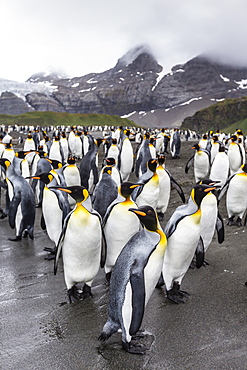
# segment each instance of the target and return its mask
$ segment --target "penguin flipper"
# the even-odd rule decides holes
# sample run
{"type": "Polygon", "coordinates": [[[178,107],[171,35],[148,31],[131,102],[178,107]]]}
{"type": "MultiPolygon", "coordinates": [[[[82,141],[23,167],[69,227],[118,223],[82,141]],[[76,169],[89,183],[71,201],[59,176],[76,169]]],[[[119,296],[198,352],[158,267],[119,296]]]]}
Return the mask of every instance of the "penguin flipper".
{"type": "Polygon", "coordinates": [[[18,190],[18,194],[14,194],[14,195],[10,203],[9,208],[9,224],[12,229],[16,228],[15,227],[15,220],[18,207],[21,201],[21,194],[18,190]]]}
{"type": "Polygon", "coordinates": [[[190,166],[191,167],[194,160],[194,154],[188,161],[186,164],[185,169],[185,173],[187,174],[189,170],[190,166]]]}
{"type": "Polygon", "coordinates": [[[200,237],[196,250],[195,255],[196,253],[196,268],[198,268],[198,269],[203,265],[204,259],[204,244],[202,238],[200,237]]]}
{"type": "Polygon", "coordinates": [[[178,193],[183,203],[185,203],[185,196],[183,191],[181,187],[172,176],[169,171],[166,170],[166,171],[168,174],[169,175],[172,187],[172,188],[176,189],[176,190],[178,193]]]}
{"type": "Polygon", "coordinates": [[[106,259],[107,251],[107,245],[104,232],[103,227],[102,230],[102,239],[101,250],[100,267],[103,268],[104,268],[106,259]]]}
{"type": "Polygon", "coordinates": [[[61,254],[63,243],[67,226],[69,220],[72,213],[73,213],[73,209],[67,216],[64,221],[64,225],[58,241],[56,248],[56,255],[54,261],[54,275],[56,275],[58,265],[58,261],[61,254]]]}
{"type": "Polygon", "coordinates": [[[132,317],[129,332],[129,333],[132,337],[139,329],[143,318],[145,306],[145,290],[144,273],[143,268],[141,272],[139,268],[138,267],[137,271],[131,273],[130,280],[131,285],[132,289],[132,317]]]}
{"type": "Polygon", "coordinates": [[[46,230],[46,225],[43,213],[42,212],[40,225],[42,229],[42,230],[46,230]]]}
{"type": "Polygon", "coordinates": [[[216,229],[218,237],[218,241],[220,245],[224,240],[224,234],[225,236],[224,229],[224,225],[223,220],[221,216],[218,211],[216,225],[216,229]]]}
{"type": "Polygon", "coordinates": [[[1,181],[0,182],[0,188],[8,189],[7,188],[7,184],[5,182],[1,181]]]}

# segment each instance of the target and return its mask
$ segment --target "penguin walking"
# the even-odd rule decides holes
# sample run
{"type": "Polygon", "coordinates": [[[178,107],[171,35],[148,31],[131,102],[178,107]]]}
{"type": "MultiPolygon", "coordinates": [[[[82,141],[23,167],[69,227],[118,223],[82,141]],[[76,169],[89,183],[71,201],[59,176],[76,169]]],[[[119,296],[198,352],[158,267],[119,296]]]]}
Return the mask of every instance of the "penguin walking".
{"type": "Polygon", "coordinates": [[[137,203],[138,207],[142,205],[148,205],[156,210],[158,202],[159,196],[159,177],[156,172],[157,164],[158,164],[157,159],[150,159],[147,164],[147,171],[138,179],[137,184],[141,185],[132,192],[132,199],[137,203]]]}
{"type": "MultiPolygon", "coordinates": [[[[221,200],[226,191],[226,205],[228,217],[227,225],[231,226],[234,225],[239,227],[242,226],[242,221],[247,208],[247,164],[240,166],[241,172],[236,173],[229,177],[227,181],[221,191],[219,195],[219,200],[221,200]],[[237,218],[235,221],[235,216],[237,218]]],[[[247,216],[245,218],[244,225],[246,224],[246,220],[247,216]]]]}
{"type": "Polygon", "coordinates": [[[161,271],[167,242],[166,237],[160,226],[156,213],[152,207],[147,206],[143,206],[138,208],[130,208],[129,211],[133,212],[141,221],[143,228],[132,237],[123,248],[116,261],[111,277],[108,310],[108,318],[98,339],[102,341],[106,340],[114,333],[121,329],[122,333],[122,347],[125,351],[136,354],[144,354],[146,349],[131,342],[132,337],[136,334],[141,325],[144,314],[145,308],[156,285],[161,271]]]}
{"type": "Polygon", "coordinates": [[[9,240],[14,241],[18,241],[27,236],[28,234],[31,239],[33,239],[34,235],[33,236],[35,217],[35,197],[32,189],[26,180],[21,176],[16,173],[13,166],[10,161],[4,158],[0,158],[0,165],[5,172],[9,202],[9,223],[11,228],[15,228],[16,236],[15,238],[9,238],[9,240]]]}
{"type": "Polygon", "coordinates": [[[188,161],[185,167],[185,173],[187,174],[191,165],[194,161],[194,172],[195,182],[197,182],[205,178],[207,178],[210,170],[210,155],[208,151],[200,147],[199,144],[197,144],[190,148],[195,149],[195,153],[194,154],[188,161]]]}
{"type": "Polygon", "coordinates": [[[202,184],[198,184],[193,187],[188,204],[180,206],[176,209],[166,225],[164,231],[167,237],[167,246],[162,271],[167,293],[167,298],[176,303],[184,303],[186,300],[189,294],[181,290],[180,289],[181,282],[189,267],[193,258],[194,254],[196,254],[196,267],[199,268],[203,265],[204,259],[204,248],[202,238],[200,238],[201,232],[201,212],[200,208],[201,202],[208,192],[217,188],[202,184]]]}
{"type": "Polygon", "coordinates": [[[65,283],[66,283],[68,299],[70,303],[76,302],[82,298],[92,297],[91,288],[92,283],[98,272],[100,264],[103,268],[105,260],[105,253],[102,234],[101,217],[93,209],[89,210],[83,205],[89,197],[88,191],[85,187],[79,186],[72,186],[70,187],[57,187],[62,191],[66,192],[72,196],[76,201],[76,206],[68,215],[65,220],[63,230],[58,243],[54,268],[54,272],[56,275],[59,257],[62,250],[65,283]],[[82,294],[75,284],[84,283],[82,294]]]}
{"type": "Polygon", "coordinates": [[[105,265],[106,281],[109,283],[112,270],[115,264],[117,258],[121,251],[124,246],[133,235],[139,231],[140,227],[140,221],[134,214],[129,212],[129,208],[137,208],[136,203],[131,199],[131,195],[134,189],[140,185],[129,182],[123,182],[119,188],[119,195],[121,196],[111,203],[103,219],[103,226],[104,232],[107,248],[106,260],[105,265]]]}
{"type": "Polygon", "coordinates": [[[106,166],[103,171],[101,180],[98,182],[96,186],[92,195],[92,202],[94,210],[96,210],[101,216],[103,218],[109,205],[117,198],[118,194],[118,190],[116,182],[112,179],[111,174],[112,174],[112,170],[111,166],[106,166]]]}

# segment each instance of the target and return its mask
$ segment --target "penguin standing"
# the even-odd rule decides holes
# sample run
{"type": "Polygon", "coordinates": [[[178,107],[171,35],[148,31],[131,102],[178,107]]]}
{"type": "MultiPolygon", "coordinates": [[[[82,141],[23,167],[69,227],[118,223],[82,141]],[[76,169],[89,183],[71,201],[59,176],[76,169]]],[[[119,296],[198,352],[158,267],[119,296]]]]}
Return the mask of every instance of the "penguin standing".
{"type": "Polygon", "coordinates": [[[29,132],[25,141],[24,140],[24,145],[23,150],[26,151],[32,151],[36,150],[35,140],[34,142],[33,137],[31,133],[32,132],[29,132]]]}
{"type": "Polygon", "coordinates": [[[139,231],[140,227],[140,222],[138,218],[132,213],[128,211],[130,207],[137,207],[137,206],[130,197],[134,189],[140,185],[129,182],[123,182],[119,188],[119,193],[121,197],[115,200],[108,208],[103,220],[103,226],[104,232],[107,248],[105,267],[106,279],[108,283],[110,280],[111,272],[115,264],[117,258],[121,251],[124,246],[128,241],[135,233],[139,231]]]}
{"type": "Polygon", "coordinates": [[[32,240],[34,236],[33,236],[35,217],[35,197],[33,192],[30,186],[26,180],[21,176],[16,173],[13,166],[10,161],[4,158],[0,158],[0,165],[5,172],[6,180],[8,188],[9,208],[9,223],[11,228],[15,228],[16,234],[16,238],[9,238],[9,240],[14,241],[20,240],[28,235],[32,240]]]}
{"type": "Polygon", "coordinates": [[[12,145],[11,143],[7,143],[6,145],[5,143],[5,148],[2,154],[2,158],[8,159],[12,164],[12,162],[13,161],[15,154],[15,150],[14,150],[12,145]]]}
{"type": "Polygon", "coordinates": [[[120,171],[122,179],[122,181],[128,181],[130,175],[133,169],[133,165],[134,161],[133,159],[134,155],[132,145],[129,139],[130,131],[128,130],[127,129],[123,137],[120,147],[120,151],[118,159],[118,167],[120,171]]]}
{"type": "Polygon", "coordinates": [[[156,212],[150,206],[143,206],[136,209],[131,207],[129,211],[134,212],[143,225],[143,229],[135,234],[127,243],[122,250],[118,257],[111,277],[108,310],[108,318],[98,339],[105,342],[111,335],[121,329],[122,333],[122,348],[127,352],[139,354],[144,354],[146,349],[132,343],[131,342],[132,337],[136,334],[141,325],[144,313],[145,307],[149,300],[161,273],[162,265],[167,242],[166,237],[159,224],[156,212]]]}
{"type": "Polygon", "coordinates": [[[81,161],[79,168],[81,179],[81,184],[88,190],[90,194],[92,193],[94,188],[97,183],[99,178],[98,169],[98,153],[99,147],[103,140],[99,138],[92,142],[92,147],[84,156],[81,161]]]}
{"type": "Polygon", "coordinates": [[[98,272],[100,264],[103,268],[105,260],[105,252],[103,248],[103,241],[102,234],[101,219],[98,213],[92,210],[88,210],[83,204],[90,197],[87,189],[81,186],[73,186],[69,187],[59,187],[59,189],[70,194],[76,201],[76,206],[68,215],[65,220],[64,227],[59,240],[57,250],[54,268],[55,275],[57,271],[58,262],[61,251],[63,260],[65,282],[67,287],[68,298],[70,303],[77,301],[82,298],[92,297],[91,288],[92,283],[98,272]],[[84,283],[82,295],[76,285],[77,283],[84,283]]]}
{"type": "MultiPolygon", "coordinates": [[[[75,158],[73,157],[69,157],[65,166],[63,166],[63,174],[66,186],[72,186],[77,185],[75,186],[80,186],[81,184],[80,172],[77,166],[76,167],[75,158]]],[[[75,205],[75,200],[69,195],[68,194],[68,198],[69,202],[71,208],[72,207],[75,205]]]]}
{"type": "MultiPolygon", "coordinates": [[[[148,132],[144,135],[144,136],[143,140],[140,145],[137,151],[136,160],[135,173],[137,177],[139,177],[143,175],[147,170],[147,165],[148,161],[152,158],[149,145],[150,143],[150,136],[148,132]]],[[[154,159],[156,157],[155,155],[154,159]]]]}
{"type": "MultiPolygon", "coordinates": [[[[236,173],[229,177],[227,181],[221,191],[219,197],[220,201],[227,190],[226,199],[226,204],[228,216],[227,226],[228,225],[230,226],[235,225],[239,227],[242,226],[242,220],[246,211],[247,207],[247,164],[240,166],[241,172],[236,173]],[[235,221],[235,216],[237,218],[235,221]]],[[[244,224],[246,224],[246,215],[245,219],[244,224]]]]}
{"type": "Polygon", "coordinates": [[[119,149],[117,145],[117,141],[116,139],[112,139],[112,143],[107,151],[106,157],[109,158],[114,158],[116,163],[116,166],[118,166],[119,149]]]}
{"type": "Polygon", "coordinates": [[[210,160],[211,166],[213,162],[217,153],[219,152],[220,144],[219,140],[218,142],[218,137],[217,135],[213,135],[212,139],[211,140],[210,156],[210,160]]]}
{"type": "Polygon", "coordinates": [[[171,135],[170,142],[170,151],[173,159],[178,159],[180,158],[181,140],[180,136],[179,129],[174,129],[174,130],[171,135]]]}
{"type": "Polygon", "coordinates": [[[220,187],[223,187],[227,180],[229,175],[229,158],[225,151],[225,147],[221,143],[218,153],[216,154],[210,170],[209,178],[212,179],[217,182],[220,187]]]}
{"type": "Polygon", "coordinates": [[[112,170],[111,166],[106,166],[103,171],[101,179],[97,184],[92,195],[92,202],[94,210],[96,210],[101,216],[103,218],[109,205],[116,199],[118,195],[118,191],[116,182],[112,179],[111,174],[112,174],[112,170]]]}
{"type": "Polygon", "coordinates": [[[243,156],[243,152],[240,145],[237,141],[237,137],[238,136],[234,135],[230,137],[230,142],[227,153],[229,159],[230,173],[232,175],[237,172],[240,168],[245,162],[245,158],[243,156]]]}
{"type": "Polygon", "coordinates": [[[60,144],[63,151],[64,158],[64,162],[66,163],[69,156],[69,148],[68,141],[66,135],[67,134],[63,131],[61,134],[60,140],[60,144]]]}
{"type": "Polygon", "coordinates": [[[157,165],[158,163],[156,159],[149,159],[147,166],[147,171],[139,178],[137,182],[140,186],[134,190],[132,194],[132,199],[137,203],[138,207],[142,205],[148,205],[156,210],[158,202],[159,196],[159,177],[156,171],[157,165]]]}
{"type": "MultiPolygon", "coordinates": [[[[120,186],[122,182],[121,174],[119,170],[116,166],[116,163],[114,158],[110,157],[109,158],[105,158],[104,161],[106,164],[106,166],[110,166],[112,170],[112,179],[116,182],[117,186],[120,186]]],[[[99,177],[99,181],[101,180],[102,174],[104,170],[105,166],[104,166],[101,171],[99,177]]]]}
{"type": "Polygon", "coordinates": [[[159,194],[156,211],[161,222],[164,218],[164,214],[166,211],[169,201],[170,197],[171,187],[175,188],[184,204],[185,202],[185,197],[182,189],[179,184],[175,181],[171,174],[165,168],[165,159],[164,155],[159,155],[158,158],[158,166],[156,170],[156,172],[159,178],[159,194]]]}
{"type": "Polygon", "coordinates": [[[217,188],[202,184],[196,184],[191,192],[190,198],[187,204],[180,206],[176,209],[166,225],[164,231],[167,236],[167,247],[164,259],[162,272],[166,288],[168,299],[176,303],[184,303],[188,297],[188,293],[180,290],[180,286],[183,278],[187,271],[190,265],[194,255],[196,252],[196,267],[200,268],[204,261],[204,250],[202,238],[200,238],[201,232],[201,212],[200,207],[202,199],[210,191],[217,188]]]}
{"type": "Polygon", "coordinates": [[[194,154],[188,161],[185,167],[185,173],[188,173],[190,167],[192,163],[193,161],[194,163],[194,172],[195,182],[197,182],[205,178],[207,178],[210,170],[210,155],[208,151],[200,147],[199,144],[197,144],[190,148],[195,149],[195,153],[194,154]]]}
{"type": "Polygon", "coordinates": [[[56,136],[50,148],[49,154],[49,158],[52,160],[56,160],[64,164],[64,156],[62,148],[60,142],[60,138],[57,136],[56,136]]]}
{"type": "MultiPolygon", "coordinates": [[[[64,220],[67,215],[70,211],[70,206],[66,195],[62,193],[58,190],[52,187],[59,185],[58,184],[54,176],[49,172],[45,172],[47,173],[42,173],[36,176],[31,177],[31,178],[42,181],[45,185],[43,191],[42,204],[42,208],[41,229],[46,230],[49,238],[56,246],[59,240],[60,235],[62,231],[64,220]]],[[[45,248],[48,251],[54,253],[54,250],[45,248]]]]}

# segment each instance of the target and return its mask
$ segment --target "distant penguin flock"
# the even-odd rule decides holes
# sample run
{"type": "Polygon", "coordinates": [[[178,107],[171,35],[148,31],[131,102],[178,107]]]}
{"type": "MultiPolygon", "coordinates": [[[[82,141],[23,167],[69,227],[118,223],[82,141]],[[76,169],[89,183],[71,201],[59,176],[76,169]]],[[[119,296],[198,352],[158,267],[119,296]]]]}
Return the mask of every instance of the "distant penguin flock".
{"type": "Polygon", "coordinates": [[[101,268],[105,277],[105,284],[109,287],[108,316],[98,339],[103,342],[116,332],[121,331],[121,342],[123,350],[135,354],[145,354],[147,350],[132,339],[138,336],[147,305],[155,288],[164,290],[164,297],[177,304],[186,302],[191,294],[181,289],[182,280],[189,269],[208,265],[205,255],[216,233],[218,244],[225,241],[225,226],[244,227],[247,221],[247,190],[246,137],[239,128],[232,134],[210,131],[200,134],[190,130],[183,131],[178,128],[147,129],[132,127],[73,127],[25,127],[5,128],[0,131],[0,192],[1,198],[0,219],[8,218],[10,228],[15,229],[15,235],[10,235],[9,240],[21,243],[23,238],[35,239],[37,212],[41,213],[39,225],[53,244],[53,248],[43,248],[48,254],[47,260],[54,260],[54,275],[58,270],[58,263],[62,264],[68,303],[77,303],[92,296],[93,283],[101,268]],[[194,181],[187,198],[179,179],[175,180],[166,165],[166,158],[171,157],[175,166],[179,166],[184,141],[191,141],[191,149],[194,153],[181,170],[188,175],[192,167],[194,181]],[[171,189],[176,189],[181,203],[168,218],[168,210],[174,197],[171,189]],[[219,206],[224,200],[228,219],[225,224],[219,210],[219,206]],[[14,143],[13,129],[25,135],[27,139],[14,143]]]}

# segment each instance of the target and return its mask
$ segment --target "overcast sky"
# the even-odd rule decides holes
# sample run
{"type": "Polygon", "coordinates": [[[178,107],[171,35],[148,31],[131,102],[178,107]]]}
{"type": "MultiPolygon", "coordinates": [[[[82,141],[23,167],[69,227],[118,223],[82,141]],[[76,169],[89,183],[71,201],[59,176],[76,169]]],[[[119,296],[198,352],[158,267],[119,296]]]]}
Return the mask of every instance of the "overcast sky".
{"type": "Polygon", "coordinates": [[[168,72],[172,66],[185,62],[202,53],[209,53],[222,61],[247,65],[247,0],[103,0],[0,0],[0,33],[1,37],[0,78],[21,81],[28,79],[32,74],[46,70],[50,67],[60,70],[73,77],[81,76],[93,72],[101,72],[115,66],[117,60],[121,57],[130,49],[141,44],[149,45],[158,62],[163,66],[164,71],[168,72]]]}

